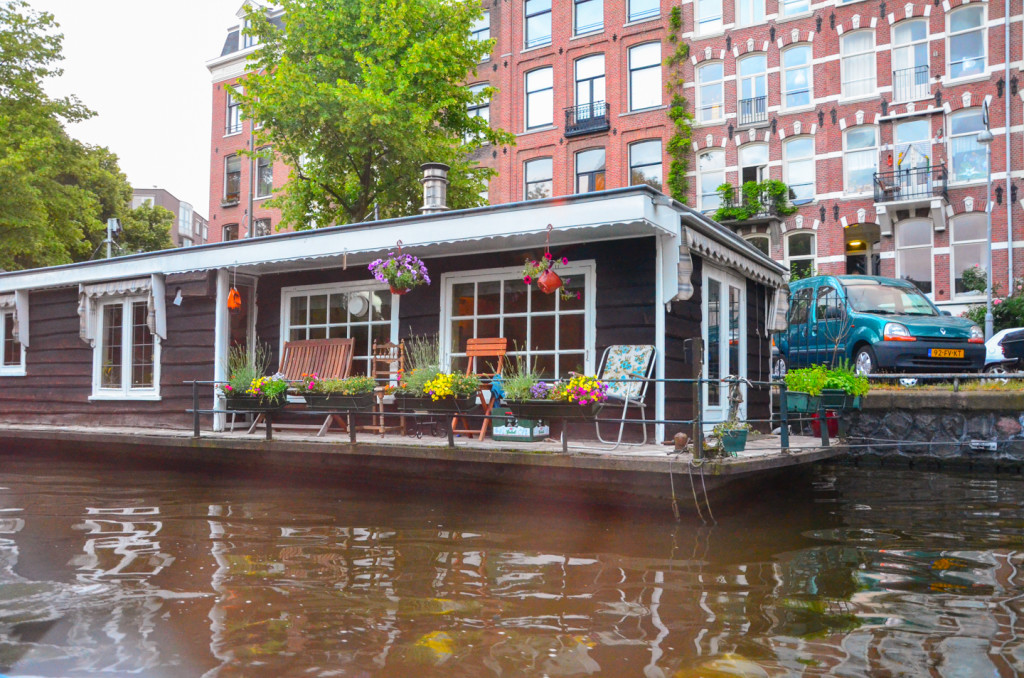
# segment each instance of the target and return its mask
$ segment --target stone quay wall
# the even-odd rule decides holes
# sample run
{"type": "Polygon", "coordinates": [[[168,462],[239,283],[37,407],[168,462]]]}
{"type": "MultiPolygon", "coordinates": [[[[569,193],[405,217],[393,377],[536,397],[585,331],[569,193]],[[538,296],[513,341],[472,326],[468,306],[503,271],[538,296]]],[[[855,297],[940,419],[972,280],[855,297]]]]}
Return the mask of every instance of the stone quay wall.
{"type": "Polygon", "coordinates": [[[935,392],[893,391],[872,393],[864,397],[861,410],[846,412],[843,416],[851,455],[854,459],[909,463],[926,462],[953,466],[988,465],[1024,467],[1024,392],[935,392]]]}

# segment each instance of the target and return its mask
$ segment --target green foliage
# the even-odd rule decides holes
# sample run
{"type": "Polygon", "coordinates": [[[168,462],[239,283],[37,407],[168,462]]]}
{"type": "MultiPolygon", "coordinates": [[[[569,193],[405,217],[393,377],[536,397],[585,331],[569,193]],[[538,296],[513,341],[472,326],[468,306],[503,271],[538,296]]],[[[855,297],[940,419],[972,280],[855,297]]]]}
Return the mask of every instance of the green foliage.
{"type": "Polygon", "coordinates": [[[789,190],[786,184],[780,181],[768,179],[761,182],[749,181],[741,185],[742,199],[737,202],[733,186],[726,182],[716,188],[722,203],[714,216],[715,221],[745,221],[760,216],[770,215],[777,216],[787,216],[796,212],[797,208],[789,204],[788,197],[789,190]]]}
{"type": "Polygon", "coordinates": [[[61,75],[62,36],[52,14],[33,11],[25,1],[0,2],[0,117],[0,237],[0,269],[15,270],[87,260],[105,235],[105,222],[110,217],[126,218],[132,190],[118,166],[117,157],[106,148],[89,146],[69,137],[64,125],[88,119],[94,114],[74,97],[49,98],[42,83],[61,75]]]}
{"type": "Polygon", "coordinates": [[[451,374],[451,389],[457,397],[467,397],[477,393],[480,387],[480,380],[477,375],[460,373],[451,374]]]}
{"type": "Polygon", "coordinates": [[[269,345],[262,343],[257,343],[251,353],[245,345],[235,345],[229,350],[227,363],[230,391],[236,394],[243,394],[254,380],[266,374],[271,364],[271,353],[269,345]]]}
{"type": "Polygon", "coordinates": [[[250,60],[251,72],[239,82],[238,97],[244,109],[264,127],[258,132],[260,145],[268,144],[293,168],[286,187],[271,203],[283,210],[283,222],[299,229],[362,221],[378,204],[382,218],[414,215],[422,201],[421,163],[441,162],[451,166],[448,206],[462,208],[481,204],[479,194],[494,170],[480,167],[470,156],[486,142],[496,146],[514,143],[514,137],[467,113],[467,105],[493,97],[493,87],[475,94],[463,85],[468,74],[475,74],[480,59],[490,51],[493,41],[477,42],[470,37],[470,25],[483,12],[479,3],[426,0],[318,0],[282,0],[287,30],[278,29],[259,13],[253,13],[247,34],[259,37],[261,47],[250,60]]]}
{"type": "MultiPolygon", "coordinates": [[[[992,306],[994,331],[997,332],[1003,329],[1024,327],[1024,280],[1016,279],[1012,288],[1012,294],[1002,299],[993,299],[992,306]]],[[[985,324],[986,304],[979,304],[971,307],[961,316],[968,319],[983,328],[985,324]]]]}
{"type": "Polygon", "coordinates": [[[521,355],[517,355],[506,363],[502,376],[502,386],[506,399],[515,401],[526,400],[533,397],[531,390],[542,379],[542,374],[530,365],[528,357],[521,355]]]}
{"type": "Polygon", "coordinates": [[[832,369],[826,370],[826,376],[823,388],[841,390],[850,395],[857,396],[865,395],[870,389],[870,385],[866,376],[857,375],[850,365],[845,362],[837,367],[832,369]]]}
{"type": "Polygon", "coordinates": [[[728,431],[751,430],[752,426],[748,422],[730,419],[730,420],[723,421],[715,425],[712,430],[713,436],[720,439],[723,433],[728,431]]]}
{"type": "Polygon", "coordinates": [[[174,248],[173,242],[171,238],[171,229],[175,227],[177,216],[163,207],[144,204],[132,210],[126,210],[121,218],[122,230],[119,242],[124,253],[148,252],[174,248]]]}
{"type": "Polygon", "coordinates": [[[964,270],[962,274],[962,283],[967,291],[986,292],[988,285],[986,270],[981,268],[977,263],[975,265],[964,270]]]}
{"type": "Polygon", "coordinates": [[[789,391],[806,393],[813,396],[820,395],[822,390],[825,386],[828,376],[827,374],[828,370],[822,365],[815,365],[809,367],[789,370],[784,377],[787,387],[789,391]]]}
{"type": "Polygon", "coordinates": [[[405,340],[406,360],[406,365],[409,370],[416,369],[433,369],[440,372],[440,352],[439,339],[437,334],[431,335],[413,335],[405,340]]]}
{"type": "Polygon", "coordinates": [[[419,397],[424,395],[426,384],[432,381],[442,374],[441,370],[435,366],[430,366],[426,367],[417,367],[407,372],[396,390],[396,393],[419,397]]]}
{"type": "Polygon", "coordinates": [[[687,172],[692,151],[692,128],[693,114],[687,111],[687,101],[683,94],[684,88],[683,65],[689,55],[689,45],[678,38],[682,32],[681,7],[677,5],[672,7],[669,17],[669,41],[674,47],[665,62],[667,69],[666,88],[671,95],[668,116],[673,123],[675,130],[667,145],[666,149],[671,159],[667,181],[670,196],[682,203],[687,202],[688,186],[687,172]]]}
{"type": "Polygon", "coordinates": [[[319,380],[312,382],[314,384],[313,393],[331,394],[350,396],[372,393],[377,386],[376,380],[370,377],[364,376],[353,376],[345,379],[333,379],[319,380]]]}

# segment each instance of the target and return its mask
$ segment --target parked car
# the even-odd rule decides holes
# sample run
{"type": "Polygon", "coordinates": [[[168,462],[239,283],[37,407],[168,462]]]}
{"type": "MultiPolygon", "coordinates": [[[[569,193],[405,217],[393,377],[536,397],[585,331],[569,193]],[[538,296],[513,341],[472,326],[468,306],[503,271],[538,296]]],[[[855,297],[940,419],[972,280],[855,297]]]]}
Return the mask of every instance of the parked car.
{"type": "Polygon", "coordinates": [[[812,277],[790,283],[790,305],[788,329],[775,337],[780,352],[772,371],[784,374],[787,369],[848,360],[861,375],[880,371],[953,373],[982,371],[986,354],[983,330],[970,321],[938,310],[933,303],[911,282],[875,276],[840,275],[812,277]]]}
{"type": "Polygon", "coordinates": [[[1024,336],[1024,328],[1008,328],[995,333],[985,344],[986,348],[985,373],[996,373],[1000,374],[1020,370],[1024,363],[1020,362],[1024,356],[1018,355],[1019,348],[1018,344],[1024,336]],[[1003,345],[1004,338],[1008,338],[1007,345],[1003,345]],[[1007,336],[1014,333],[1013,337],[1007,336]],[[1009,354],[1006,349],[1010,349],[1009,354]]]}

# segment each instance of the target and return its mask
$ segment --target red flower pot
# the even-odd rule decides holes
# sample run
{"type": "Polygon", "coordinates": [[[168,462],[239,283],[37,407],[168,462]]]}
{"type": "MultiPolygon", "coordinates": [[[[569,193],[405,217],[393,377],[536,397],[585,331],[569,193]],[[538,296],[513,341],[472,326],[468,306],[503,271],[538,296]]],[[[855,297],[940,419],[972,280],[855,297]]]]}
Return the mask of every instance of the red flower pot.
{"type": "Polygon", "coordinates": [[[563,285],[561,278],[553,271],[549,269],[543,272],[537,279],[538,286],[543,293],[547,294],[551,294],[558,290],[563,285]]]}
{"type": "Polygon", "coordinates": [[[410,291],[408,288],[403,289],[399,289],[389,285],[391,293],[394,295],[400,296],[404,295],[410,291]]]}

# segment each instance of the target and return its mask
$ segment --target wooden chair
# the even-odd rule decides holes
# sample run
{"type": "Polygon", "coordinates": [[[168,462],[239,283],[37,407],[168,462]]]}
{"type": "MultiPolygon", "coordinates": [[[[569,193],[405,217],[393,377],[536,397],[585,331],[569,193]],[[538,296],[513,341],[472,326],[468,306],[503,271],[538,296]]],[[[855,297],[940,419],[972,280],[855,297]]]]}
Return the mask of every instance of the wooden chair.
{"type": "Polygon", "coordinates": [[[403,436],[406,432],[406,422],[404,416],[399,419],[399,425],[388,426],[385,421],[384,413],[385,397],[385,386],[394,381],[404,372],[405,347],[404,340],[396,344],[391,342],[373,343],[371,359],[371,377],[377,380],[380,385],[375,389],[375,409],[377,413],[373,425],[360,427],[360,429],[375,432],[382,435],[391,430],[400,430],[403,436]]]}
{"type": "Polygon", "coordinates": [[[484,441],[487,430],[491,423],[490,417],[495,401],[494,395],[490,388],[490,381],[493,377],[502,374],[507,347],[507,338],[475,338],[467,340],[466,353],[468,360],[466,375],[477,374],[481,379],[481,385],[477,395],[481,402],[483,419],[479,429],[471,428],[463,417],[455,417],[452,421],[452,432],[456,434],[472,434],[478,436],[478,440],[484,441]],[[478,362],[479,358],[498,358],[494,373],[483,373],[478,370],[478,362]],[[489,399],[484,397],[484,390],[488,391],[489,399]],[[460,421],[463,428],[459,428],[460,421]]]}
{"type": "MultiPolygon", "coordinates": [[[[285,343],[278,372],[288,381],[298,381],[305,375],[316,375],[322,379],[344,379],[350,375],[353,360],[354,340],[350,338],[298,340],[285,343]]],[[[319,427],[318,436],[324,435],[334,422],[347,431],[345,419],[339,415],[327,415],[323,424],[319,427]]],[[[258,425],[265,422],[264,414],[259,414],[247,432],[252,433],[258,425]]],[[[289,424],[274,424],[279,428],[310,428],[309,426],[289,424]]]]}

